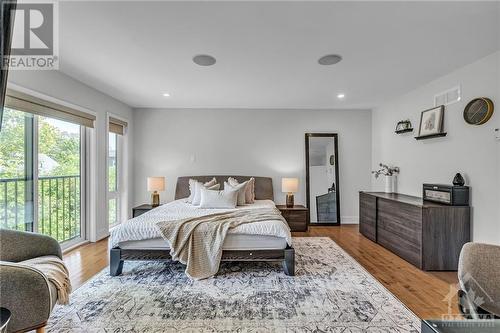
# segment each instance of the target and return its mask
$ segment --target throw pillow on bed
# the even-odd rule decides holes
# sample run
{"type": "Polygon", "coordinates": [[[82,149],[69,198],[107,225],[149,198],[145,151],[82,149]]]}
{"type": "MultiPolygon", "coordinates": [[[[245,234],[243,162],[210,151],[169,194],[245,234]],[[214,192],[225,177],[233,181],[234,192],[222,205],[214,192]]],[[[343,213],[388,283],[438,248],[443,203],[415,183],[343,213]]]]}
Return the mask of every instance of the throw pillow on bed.
{"type": "Polygon", "coordinates": [[[237,201],[237,205],[245,205],[246,203],[246,196],[245,198],[246,191],[246,187],[248,183],[248,181],[247,181],[240,184],[234,185],[236,186],[231,186],[228,182],[224,182],[224,189],[234,189],[238,191],[237,201]]]}
{"type": "Polygon", "coordinates": [[[195,185],[195,194],[192,203],[194,205],[199,205],[201,201],[201,191],[202,189],[215,190],[219,190],[220,188],[220,184],[216,184],[212,186],[206,186],[202,183],[201,182],[197,182],[195,185]]]}
{"type": "MultiPolygon", "coordinates": [[[[255,201],[255,178],[251,177],[248,181],[246,188],[245,195],[245,200],[247,204],[253,204],[255,201]]],[[[239,183],[235,178],[229,177],[228,182],[231,186],[235,186],[239,184],[239,183]]]]}
{"type": "Polygon", "coordinates": [[[221,191],[214,190],[210,190],[206,188],[201,188],[200,192],[201,196],[200,208],[219,209],[235,208],[237,203],[238,194],[238,190],[232,189],[225,189],[221,191]]]}
{"type": "MultiPolygon", "coordinates": [[[[189,179],[189,185],[190,195],[187,200],[187,202],[192,203],[195,196],[196,191],[195,190],[195,185],[198,181],[194,179],[189,179]]],[[[217,181],[215,177],[211,180],[203,184],[205,187],[209,187],[213,186],[217,184],[217,181]]]]}

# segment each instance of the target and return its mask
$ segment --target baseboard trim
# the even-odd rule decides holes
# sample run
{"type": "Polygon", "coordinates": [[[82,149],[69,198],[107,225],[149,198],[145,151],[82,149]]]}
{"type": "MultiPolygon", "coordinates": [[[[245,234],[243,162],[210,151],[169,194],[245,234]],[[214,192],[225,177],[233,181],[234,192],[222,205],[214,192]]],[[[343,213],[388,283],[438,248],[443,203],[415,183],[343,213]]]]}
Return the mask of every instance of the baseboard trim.
{"type": "Polygon", "coordinates": [[[341,219],[341,224],[359,224],[359,216],[342,216],[341,219]]]}

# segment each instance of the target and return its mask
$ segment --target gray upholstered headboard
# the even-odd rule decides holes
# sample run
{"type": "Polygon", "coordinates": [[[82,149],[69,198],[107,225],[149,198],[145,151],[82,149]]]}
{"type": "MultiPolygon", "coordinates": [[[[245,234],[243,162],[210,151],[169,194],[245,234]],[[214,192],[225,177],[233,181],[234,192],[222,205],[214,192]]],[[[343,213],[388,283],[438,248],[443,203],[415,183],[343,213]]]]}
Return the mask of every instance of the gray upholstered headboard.
{"type": "Polygon", "coordinates": [[[175,200],[189,197],[190,193],[189,188],[189,179],[195,179],[202,182],[207,182],[215,177],[220,184],[222,189],[226,180],[230,177],[236,178],[239,182],[243,182],[247,180],[251,177],[255,177],[255,198],[258,200],[274,200],[273,191],[272,179],[268,177],[240,176],[224,175],[217,175],[213,176],[186,176],[178,177],[176,186],[175,195],[175,200]]]}

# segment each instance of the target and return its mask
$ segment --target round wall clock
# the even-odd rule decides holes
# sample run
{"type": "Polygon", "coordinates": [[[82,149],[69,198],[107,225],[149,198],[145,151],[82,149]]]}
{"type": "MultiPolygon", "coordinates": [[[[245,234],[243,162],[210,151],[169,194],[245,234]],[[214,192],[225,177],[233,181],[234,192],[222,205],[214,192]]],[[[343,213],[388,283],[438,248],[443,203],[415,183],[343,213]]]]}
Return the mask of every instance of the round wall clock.
{"type": "Polygon", "coordinates": [[[464,119],[468,124],[475,125],[481,125],[485,123],[490,119],[493,114],[494,108],[493,102],[488,98],[483,97],[481,98],[477,98],[469,102],[466,106],[463,113],[464,119]]]}

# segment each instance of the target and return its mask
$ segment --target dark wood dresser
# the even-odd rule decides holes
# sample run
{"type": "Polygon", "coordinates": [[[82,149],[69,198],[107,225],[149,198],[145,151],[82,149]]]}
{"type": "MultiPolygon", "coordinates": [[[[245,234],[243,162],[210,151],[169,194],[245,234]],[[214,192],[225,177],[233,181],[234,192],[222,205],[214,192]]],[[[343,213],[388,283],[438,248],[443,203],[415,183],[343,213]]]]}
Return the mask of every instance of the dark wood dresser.
{"type": "Polygon", "coordinates": [[[451,206],[425,201],[422,198],[400,194],[372,192],[360,192],[359,197],[360,212],[359,229],[361,234],[384,247],[423,270],[457,270],[459,255],[463,244],[470,241],[470,206],[451,206]]]}

